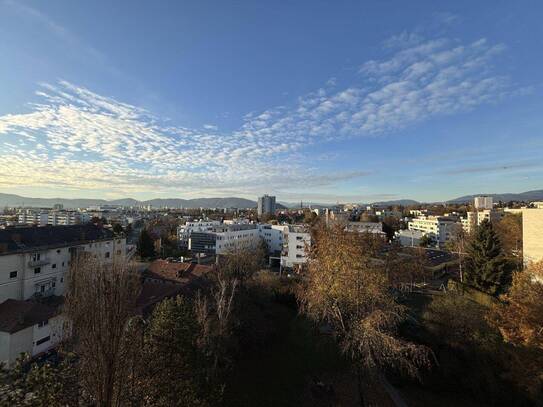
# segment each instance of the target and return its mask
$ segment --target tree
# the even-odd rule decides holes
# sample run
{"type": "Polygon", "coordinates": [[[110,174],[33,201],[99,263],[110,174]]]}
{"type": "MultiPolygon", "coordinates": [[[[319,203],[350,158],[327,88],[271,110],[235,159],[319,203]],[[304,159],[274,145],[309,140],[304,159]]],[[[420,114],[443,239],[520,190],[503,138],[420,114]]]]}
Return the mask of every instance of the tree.
{"type": "Polygon", "coordinates": [[[492,295],[498,295],[506,291],[511,282],[511,276],[512,268],[510,263],[503,254],[501,243],[496,233],[493,229],[492,223],[485,219],[477,228],[473,238],[468,245],[466,252],[467,254],[465,276],[465,281],[470,285],[482,291],[492,295]]]}
{"type": "Polygon", "coordinates": [[[140,290],[140,277],[125,261],[117,260],[112,263],[102,263],[97,259],[83,252],[71,265],[69,277],[69,284],[64,307],[64,312],[70,321],[73,334],[73,346],[78,359],[78,365],[82,386],[98,406],[123,406],[127,383],[126,379],[132,367],[134,339],[131,321],[136,313],[136,300],[140,290]]]}
{"type": "Polygon", "coordinates": [[[154,242],[149,233],[146,229],[143,229],[140,234],[138,241],[137,247],[140,257],[145,258],[151,258],[156,256],[154,242]]]}
{"type": "Polygon", "coordinates": [[[519,381],[523,382],[534,399],[541,399],[541,390],[543,386],[543,281],[543,261],[530,264],[526,270],[513,273],[512,285],[509,292],[501,296],[499,301],[492,306],[490,313],[489,320],[500,332],[505,341],[514,345],[516,351],[513,359],[513,364],[517,371],[515,375],[519,381]]]}
{"type": "Polygon", "coordinates": [[[458,225],[457,227],[453,228],[450,239],[446,243],[446,249],[458,255],[459,263],[459,277],[461,282],[465,281],[464,280],[464,260],[466,256],[466,250],[472,236],[466,232],[462,226],[458,225]]]}
{"type": "Polygon", "coordinates": [[[419,246],[422,247],[430,247],[435,245],[435,241],[433,237],[426,234],[422,236],[419,241],[419,246]]]}
{"type": "Polygon", "coordinates": [[[316,213],[310,210],[306,210],[305,212],[304,210],[304,218],[303,222],[310,225],[314,224],[318,217],[316,213]]]}
{"type": "Polygon", "coordinates": [[[65,357],[59,364],[53,365],[48,362],[42,364],[32,363],[29,354],[22,354],[10,369],[0,366],[0,406],[27,406],[40,407],[77,405],[79,389],[77,383],[77,374],[73,366],[73,362],[69,357],[65,357]]]}
{"type": "Polygon", "coordinates": [[[485,318],[487,310],[481,305],[457,291],[449,291],[442,295],[437,295],[433,297],[424,314],[424,318],[430,322],[429,327],[435,337],[453,347],[463,347],[468,348],[474,345],[485,343],[494,334],[488,324],[485,318]]]}
{"type": "Polygon", "coordinates": [[[514,273],[511,287],[508,293],[500,297],[502,301],[493,306],[492,319],[499,329],[505,340],[519,346],[534,347],[543,351],[543,261],[536,263],[532,263],[526,270],[514,273]]]}
{"type": "Polygon", "coordinates": [[[205,394],[201,392],[202,388],[199,382],[202,378],[204,364],[200,359],[198,347],[198,326],[192,304],[182,296],[171,299],[166,299],[156,306],[145,332],[144,347],[145,356],[143,360],[145,365],[145,370],[143,383],[145,387],[144,393],[147,406],[203,406],[205,394]]]}
{"type": "Polygon", "coordinates": [[[506,213],[504,217],[493,225],[502,245],[504,254],[510,261],[516,263],[517,269],[521,269],[522,265],[522,216],[509,213],[506,213]]]}
{"type": "Polygon", "coordinates": [[[393,240],[396,231],[400,230],[400,221],[397,217],[391,216],[389,216],[384,218],[383,223],[383,230],[386,234],[389,241],[393,240]]]}
{"type": "Polygon", "coordinates": [[[372,250],[368,250],[364,240],[360,234],[346,232],[340,225],[329,228],[321,228],[315,233],[314,244],[310,253],[309,270],[299,295],[303,311],[314,320],[330,324],[343,352],[352,362],[357,372],[361,405],[364,405],[363,381],[369,382],[386,367],[395,368],[417,378],[420,368],[429,364],[429,350],[401,339],[397,334],[398,325],[404,320],[406,313],[405,307],[397,303],[391,291],[386,272],[372,257],[372,250]]]}
{"type": "Polygon", "coordinates": [[[406,285],[412,286],[416,283],[424,282],[426,278],[431,276],[431,272],[426,269],[428,262],[425,249],[419,248],[412,248],[401,251],[397,248],[393,247],[388,251],[385,263],[385,267],[389,281],[392,287],[399,288],[406,285]]]}
{"type": "Polygon", "coordinates": [[[114,223],[112,227],[112,231],[113,231],[115,235],[121,235],[124,231],[122,225],[118,223],[114,223]]]}
{"type": "Polygon", "coordinates": [[[264,263],[266,253],[263,247],[260,243],[257,247],[250,247],[234,246],[222,257],[219,263],[219,267],[226,278],[231,280],[236,279],[241,286],[255,273],[260,270],[264,263]]]}
{"type": "Polygon", "coordinates": [[[200,347],[210,362],[207,377],[208,384],[213,388],[217,388],[217,384],[221,383],[222,374],[225,372],[229,364],[229,357],[228,342],[231,337],[232,319],[231,317],[238,285],[238,280],[235,278],[230,278],[219,269],[216,275],[216,280],[209,296],[205,296],[198,292],[196,298],[194,307],[196,316],[200,329],[200,333],[198,341],[200,347]]]}

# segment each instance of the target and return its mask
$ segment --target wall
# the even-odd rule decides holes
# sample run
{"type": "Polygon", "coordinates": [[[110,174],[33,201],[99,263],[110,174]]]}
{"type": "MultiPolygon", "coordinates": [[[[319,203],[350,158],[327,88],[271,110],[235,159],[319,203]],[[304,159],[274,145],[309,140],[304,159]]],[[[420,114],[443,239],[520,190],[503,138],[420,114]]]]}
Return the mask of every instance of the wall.
{"type": "Polygon", "coordinates": [[[525,263],[531,262],[535,262],[543,260],[543,209],[526,209],[522,211],[523,227],[523,254],[525,263]]]}

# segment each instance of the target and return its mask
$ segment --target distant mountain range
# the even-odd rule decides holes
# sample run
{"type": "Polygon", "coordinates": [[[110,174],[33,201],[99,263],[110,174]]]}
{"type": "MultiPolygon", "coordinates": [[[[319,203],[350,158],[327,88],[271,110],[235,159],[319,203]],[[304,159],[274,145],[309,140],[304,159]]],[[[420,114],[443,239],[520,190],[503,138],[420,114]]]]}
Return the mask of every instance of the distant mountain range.
{"type": "Polygon", "coordinates": [[[24,197],[12,194],[6,194],[0,193],[0,207],[10,206],[11,207],[23,206],[28,207],[52,207],[56,204],[62,204],[64,208],[68,209],[79,208],[84,208],[95,205],[143,206],[151,205],[156,208],[164,207],[175,208],[226,208],[252,208],[256,207],[256,202],[248,199],[232,197],[222,198],[173,199],[157,199],[140,201],[130,198],[114,200],[94,199],[76,199],[54,198],[36,198],[24,197]]]}
{"type": "Polygon", "coordinates": [[[501,201],[505,202],[510,201],[536,201],[543,200],[543,190],[534,190],[521,193],[512,193],[490,194],[484,194],[468,195],[457,198],[447,201],[447,203],[464,203],[471,202],[477,196],[485,195],[486,196],[490,196],[493,198],[494,202],[501,201]]]}
{"type": "MultiPolygon", "coordinates": [[[[219,198],[173,199],[157,199],[142,201],[130,198],[114,200],[94,199],[37,198],[24,197],[17,195],[0,193],[0,208],[5,206],[14,207],[24,206],[29,207],[52,207],[56,204],[62,204],[65,209],[82,208],[95,205],[142,206],[150,205],[158,209],[163,207],[192,209],[197,208],[256,208],[256,202],[248,199],[233,197],[219,198]]],[[[543,201],[543,190],[535,190],[520,193],[484,194],[468,195],[446,201],[448,203],[465,203],[473,201],[474,197],[482,195],[492,196],[495,201],[543,201]]],[[[388,206],[399,205],[406,206],[419,204],[420,202],[408,199],[402,199],[388,201],[374,202],[373,205],[382,206],[388,206]]],[[[277,209],[298,208],[300,203],[277,202],[277,209]]],[[[335,204],[323,204],[304,202],[304,207],[321,208],[331,207],[335,204]]]]}

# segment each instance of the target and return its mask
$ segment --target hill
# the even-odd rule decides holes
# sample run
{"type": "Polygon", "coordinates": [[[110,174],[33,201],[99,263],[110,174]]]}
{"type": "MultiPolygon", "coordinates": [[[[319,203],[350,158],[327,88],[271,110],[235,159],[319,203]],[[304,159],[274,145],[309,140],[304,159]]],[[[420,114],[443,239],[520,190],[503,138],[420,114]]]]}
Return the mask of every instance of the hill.
{"type": "Polygon", "coordinates": [[[94,199],[76,199],[54,198],[35,198],[25,197],[17,195],[0,193],[0,207],[17,207],[21,206],[30,207],[52,207],[56,204],[62,204],[66,209],[83,208],[94,205],[144,206],[150,205],[158,208],[162,207],[179,208],[198,208],[202,207],[207,208],[251,208],[256,207],[256,202],[248,199],[232,197],[222,198],[171,199],[156,199],[144,201],[140,201],[130,198],[114,200],[94,199]]]}
{"type": "Polygon", "coordinates": [[[485,195],[486,196],[491,196],[495,202],[500,201],[508,202],[509,201],[536,201],[543,200],[543,190],[534,190],[521,193],[514,193],[482,194],[468,195],[457,198],[447,201],[447,203],[464,203],[471,202],[477,196],[485,195]]]}

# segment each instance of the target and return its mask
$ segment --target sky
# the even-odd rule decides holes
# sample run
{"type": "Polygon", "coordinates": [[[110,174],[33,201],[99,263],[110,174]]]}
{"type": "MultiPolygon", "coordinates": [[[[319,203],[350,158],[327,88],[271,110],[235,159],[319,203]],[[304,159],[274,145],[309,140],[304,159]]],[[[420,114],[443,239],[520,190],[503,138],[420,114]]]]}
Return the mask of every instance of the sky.
{"type": "Polygon", "coordinates": [[[0,0],[0,192],[35,197],[94,198],[185,198],[235,196],[253,199],[266,192],[282,201],[367,202],[405,198],[423,201],[443,201],[467,194],[517,192],[543,188],[543,24],[543,3],[539,1],[400,1],[206,1],[32,1],[0,0]]]}

